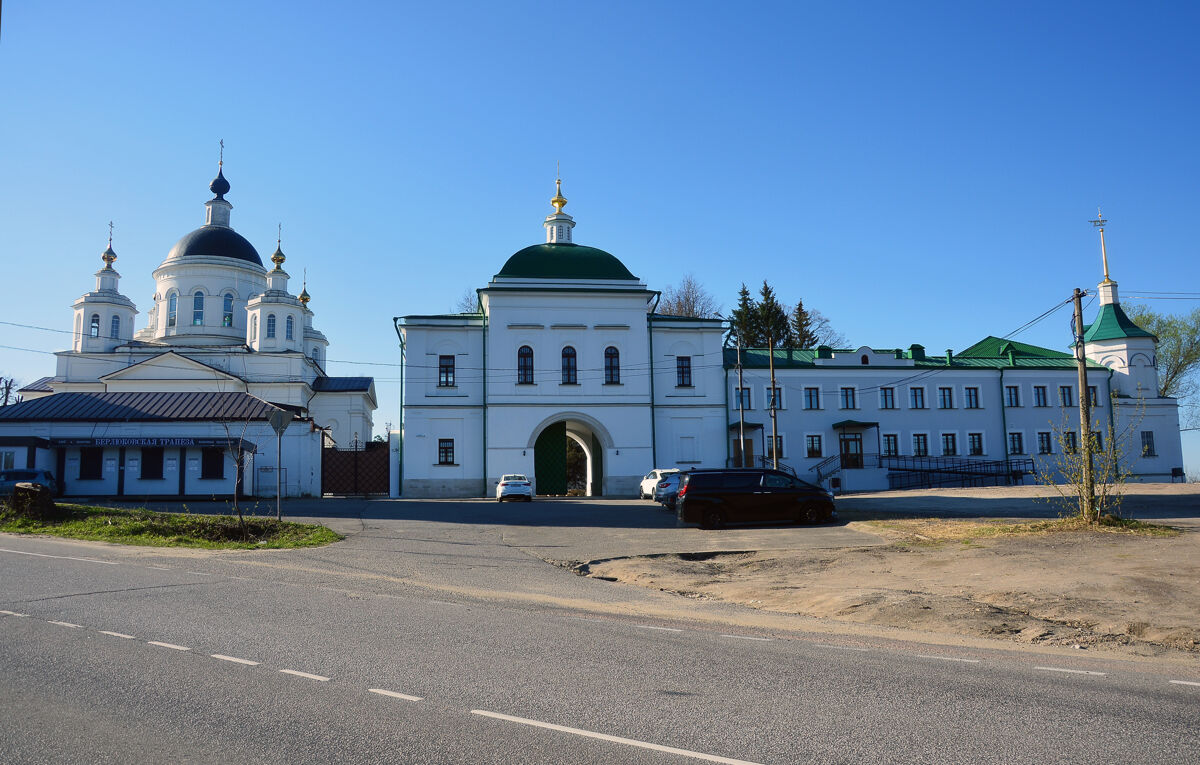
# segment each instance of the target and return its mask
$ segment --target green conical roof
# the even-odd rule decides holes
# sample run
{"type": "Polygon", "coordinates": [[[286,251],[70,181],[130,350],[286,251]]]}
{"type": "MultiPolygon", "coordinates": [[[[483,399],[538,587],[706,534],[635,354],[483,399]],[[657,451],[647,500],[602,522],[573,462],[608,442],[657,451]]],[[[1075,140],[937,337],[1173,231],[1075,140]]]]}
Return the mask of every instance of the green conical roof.
{"type": "Polygon", "coordinates": [[[1086,327],[1084,337],[1085,342],[1090,342],[1137,337],[1147,337],[1157,339],[1153,334],[1137,326],[1125,313],[1118,303],[1102,305],[1094,322],[1086,327]]]}

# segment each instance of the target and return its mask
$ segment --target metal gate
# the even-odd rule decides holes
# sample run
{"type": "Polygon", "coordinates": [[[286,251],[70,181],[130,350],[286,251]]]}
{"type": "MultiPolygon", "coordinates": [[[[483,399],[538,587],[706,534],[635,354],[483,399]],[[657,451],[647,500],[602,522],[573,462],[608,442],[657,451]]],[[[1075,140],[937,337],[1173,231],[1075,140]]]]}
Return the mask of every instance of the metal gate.
{"type": "Polygon", "coordinates": [[[389,490],[389,446],[387,442],[376,441],[364,443],[358,448],[341,449],[334,447],[322,448],[322,493],[327,494],[361,495],[374,494],[387,494],[389,490]]]}
{"type": "Polygon", "coordinates": [[[559,422],[546,427],[535,442],[534,455],[535,466],[534,485],[535,493],[539,495],[565,495],[567,490],[566,441],[566,422],[559,422]]]}

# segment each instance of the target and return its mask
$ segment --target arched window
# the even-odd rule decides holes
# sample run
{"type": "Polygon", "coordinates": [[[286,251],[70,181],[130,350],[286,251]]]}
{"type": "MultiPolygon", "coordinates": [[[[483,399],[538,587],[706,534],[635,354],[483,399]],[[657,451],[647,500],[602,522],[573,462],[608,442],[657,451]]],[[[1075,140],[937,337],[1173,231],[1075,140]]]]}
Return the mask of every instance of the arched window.
{"type": "Polygon", "coordinates": [[[223,297],[223,306],[222,327],[233,327],[233,302],[234,298],[232,293],[226,293],[223,297]]]}
{"type": "Polygon", "coordinates": [[[198,291],[194,293],[193,302],[193,317],[192,324],[195,326],[202,326],[204,323],[204,296],[202,292],[198,291]]]}
{"type": "Polygon", "coordinates": [[[562,384],[577,384],[577,357],[575,349],[570,346],[565,346],[562,351],[562,384]]]}
{"type": "Polygon", "coordinates": [[[258,324],[257,314],[251,315],[250,330],[251,341],[257,340],[258,324]]]}
{"type": "Polygon", "coordinates": [[[266,329],[266,338],[276,338],[276,318],[274,314],[269,314],[267,318],[266,329]]]}
{"type": "Polygon", "coordinates": [[[532,348],[526,345],[518,349],[517,368],[517,384],[534,384],[534,356],[532,348]]]}
{"type": "Polygon", "coordinates": [[[864,365],[869,365],[869,356],[865,354],[861,356],[861,364],[864,365]]]}
{"type": "Polygon", "coordinates": [[[177,322],[178,295],[173,291],[168,297],[168,306],[167,327],[175,327],[177,322]]]}
{"type": "Polygon", "coordinates": [[[75,322],[75,330],[74,334],[75,342],[78,342],[81,338],[82,316],[76,313],[75,322]]]}
{"type": "Polygon", "coordinates": [[[90,319],[89,336],[93,338],[99,337],[100,333],[100,318],[98,314],[93,314],[90,319]]]}
{"type": "Polygon", "coordinates": [[[620,369],[619,352],[617,348],[610,346],[605,349],[604,356],[604,384],[620,384],[620,369]]]}
{"type": "Polygon", "coordinates": [[[113,339],[119,339],[120,335],[120,320],[119,316],[115,315],[111,317],[110,332],[110,337],[113,339]]]}
{"type": "Polygon", "coordinates": [[[294,337],[294,318],[290,315],[286,317],[285,334],[285,338],[291,341],[294,337]]]}

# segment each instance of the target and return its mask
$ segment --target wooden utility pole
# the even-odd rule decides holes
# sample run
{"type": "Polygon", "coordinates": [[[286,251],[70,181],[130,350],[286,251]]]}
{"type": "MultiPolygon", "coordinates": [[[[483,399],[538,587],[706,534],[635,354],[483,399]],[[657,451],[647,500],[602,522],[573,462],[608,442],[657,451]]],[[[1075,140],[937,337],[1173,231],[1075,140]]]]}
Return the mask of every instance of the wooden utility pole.
{"type": "Polygon", "coordinates": [[[743,396],[743,371],[741,355],[741,334],[739,330],[737,349],[737,363],[738,383],[737,400],[738,404],[739,424],[738,461],[740,467],[747,467],[745,457],[744,414],[744,408],[745,400],[743,396]]]}
{"type": "Polygon", "coordinates": [[[773,335],[768,335],[768,343],[769,363],[771,384],[769,402],[772,437],[772,464],[774,469],[778,469],[778,454],[777,421],[777,387],[774,366],[774,340],[773,335]]]}
{"type": "Polygon", "coordinates": [[[1082,298],[1086,293],[1077,288],[1074,291],[1074,334],[1079,394],[1079,409],[1082,457],[1082,500],[1084,516],[1087,521],[1091,522],[1095,520],[1095,492],[1093,468],[1093,441],[1090,418],[1090,399],[1087,382],[1086,361],[1084,350],[1084,337],[1082,313],[1082,298]]]}

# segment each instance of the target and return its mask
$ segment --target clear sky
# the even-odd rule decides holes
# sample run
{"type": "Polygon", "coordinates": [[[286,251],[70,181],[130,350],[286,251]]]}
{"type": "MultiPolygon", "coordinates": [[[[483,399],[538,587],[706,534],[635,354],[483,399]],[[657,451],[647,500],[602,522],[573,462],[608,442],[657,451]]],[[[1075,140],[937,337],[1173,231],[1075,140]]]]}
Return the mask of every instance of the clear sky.
{"type": "MultiPolygon", "coordinates": [[[[268,256],[280,222],[291,275],[307,272],[316,326],[328,336],[331,375],[374,374],[380,401],[375,423],[398,422],[398,367],[400,361],[391,316],[452,310],[464,290],[483,286],[512,252],[541,240],[558,160],[578,242],[610,250],[653,289],[663,289],[691,271],[728,309],[739,285],[770,280],[783,300],[820,309],[853,345],[960,350],[984,336],[1009,333],[1101,276],[1097,236],[1088,222],[1103,205],[1113,275],[1125,296],[1200,289],[1195,211],[1200,207],[1200,144],[1197,140],[1200,6],[1184,2],[575,3],[157,2],[6,2],[0,22],[0,144],[2,148],[0,321],[55,328],[59,333],[0,325],[0,344],[48,352],[69,347],[70,302],[92,287],[111,218],[123,291],[139,305],[143,327],[154,290],[150,274],[178,238],[201,224],[222,138],[234,227],[268,256]]],[[[54,373],[54,356],[0,347],[0,372],[25,382],[54,373]]],[[[1017,338],[1061,349],[1071,341],[1065,310],[1017,338]]],[[[1200,472],[1200,433],[1184,434],[1190,472],[1200,472]]],[[[1196,300],[1155,300],[1160,311],[1191,311],[1196,300]]]]}

